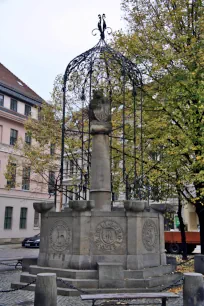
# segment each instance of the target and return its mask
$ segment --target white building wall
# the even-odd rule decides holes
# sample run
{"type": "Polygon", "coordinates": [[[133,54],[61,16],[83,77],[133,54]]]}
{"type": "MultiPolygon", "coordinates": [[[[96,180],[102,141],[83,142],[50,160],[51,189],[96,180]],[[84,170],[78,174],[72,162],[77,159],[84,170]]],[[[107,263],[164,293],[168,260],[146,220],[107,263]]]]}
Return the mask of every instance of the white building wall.
{"type": "Polygon", "coordinates": [[[36,200],[32,199],[28,199],[21,197],[18,198],[13,196],[4,195],[0,195],[0,243],[9,242],[9,241],[18,240],[20,241],[24,239],[23,238],[32,236],[37,234],[41,231],[39,227],[34,227],[34,213],[33,204],[36,200]],[[4,229],[5,208],[8,206],[13,207],[12,220],[12,225],[11,229],[4,229]],[[21,207],[26,207],[27,209],[27,220],[26,229],[20,229],[20,217],[21,207]]]}

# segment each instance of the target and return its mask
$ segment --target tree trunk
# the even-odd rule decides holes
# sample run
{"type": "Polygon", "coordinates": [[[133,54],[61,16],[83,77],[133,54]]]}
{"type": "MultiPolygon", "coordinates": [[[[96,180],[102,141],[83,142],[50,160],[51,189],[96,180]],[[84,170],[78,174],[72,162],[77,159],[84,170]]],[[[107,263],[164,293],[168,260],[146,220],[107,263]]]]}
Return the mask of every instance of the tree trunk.
{"type": "Polygon", "coordinates": [[[183,260],[187,260],[188,259],[187,256],[187,246],[186,241],[185,226],[183,220],[182,214],[182,210],[181,197],[179,192],[178,194],[178,216],[180,224],[181,239],[182,243],[182,258],[183,260]]]}
{"type": "Polygon", "coordinates": [[[201,254],[204,254],[204,206],[202,204],[198,204],[197,202],[196,207],[196,212],[198,216],[199,220],[200,230],[200,240],[201,250],[201,254]]]}

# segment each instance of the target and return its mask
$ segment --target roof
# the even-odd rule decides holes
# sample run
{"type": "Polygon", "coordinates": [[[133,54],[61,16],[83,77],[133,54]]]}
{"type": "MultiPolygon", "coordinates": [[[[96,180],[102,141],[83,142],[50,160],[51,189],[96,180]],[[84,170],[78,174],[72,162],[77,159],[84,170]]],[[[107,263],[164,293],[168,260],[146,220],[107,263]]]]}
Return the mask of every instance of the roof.
{"type": "Polygon", "coordinates": [[[0,62],[0,84],[2,84],[9,88],[10,89],[12,89],[17,92],[23,95],[38,101],[42,102],[43,99],[38,95],[29,87],[21,80],[16,76],[2,64],[0,62]]]}

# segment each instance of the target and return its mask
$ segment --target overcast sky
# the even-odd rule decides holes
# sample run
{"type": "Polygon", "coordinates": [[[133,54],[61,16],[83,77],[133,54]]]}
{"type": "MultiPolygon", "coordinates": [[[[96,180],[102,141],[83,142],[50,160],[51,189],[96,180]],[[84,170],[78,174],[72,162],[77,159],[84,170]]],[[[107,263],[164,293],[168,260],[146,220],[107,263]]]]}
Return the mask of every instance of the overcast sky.
{"type": "Polygon", "coordinates": [[[111,27],[114,31],[123,27],[122,14],[120,6],[121,0],[22,0],[0,0],[0,62],[3,64],[29,86],[44,99],[49,99],[52,89],[54,79],[58,73],[63,73],[67,65],[72,58],[85,51],[97,43],[99,36],[92,36],[91,32],[93,28],[97,27],[98,18],[98,14],[106,13],[107,26],[111,27]]]}

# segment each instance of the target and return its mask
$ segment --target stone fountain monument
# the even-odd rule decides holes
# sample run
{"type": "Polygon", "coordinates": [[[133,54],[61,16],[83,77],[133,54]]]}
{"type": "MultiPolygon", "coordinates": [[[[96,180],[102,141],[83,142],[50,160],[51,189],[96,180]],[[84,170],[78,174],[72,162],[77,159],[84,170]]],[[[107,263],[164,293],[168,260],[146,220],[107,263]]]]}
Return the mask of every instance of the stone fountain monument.
{"type": "MultiPolygon", "coordinates": [[[[35,278],[37,273],[44,272],[54,272],[72,285],[85,289],[92,292],[137,292],[158,290],[159,286],[164,285],[175,279],[175,275],[171,273],[174,269],[171,265],[167,265],[164,244],[164,223],[162,213],[148,206],[145,201],[133,200],[124,201],[124,211],[118,210],[111,211],[111,193],[109,143],[109,134],[111,130],[110,113],[110,105],[108,99],[104,97],[102,91],[95,91],[89,106],[90,129],[92,137],[91,181],[90,188],[90,200],[69,201],[69,207],[61,212],[54,212],[51,203],[34,203],[35,210],[41,213],[41,230],[39,258],[36,266],[30,266],[28,271],[21,274],[21,283],[15,283],[12,287],[17,287],[24,283],[31,281],[35,278]]],[[[63,283],[58,280],[58,293],[65,295],[78,295],[77,291],[73,289],[67,289],[63,283]]]]}

